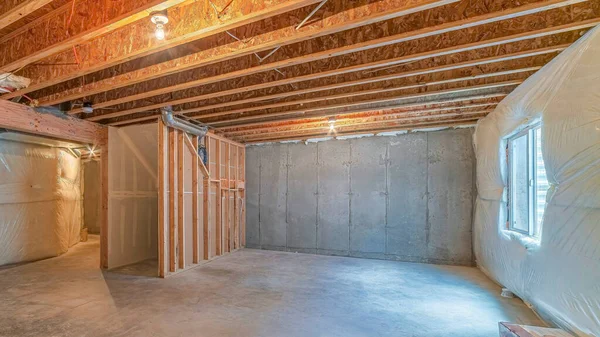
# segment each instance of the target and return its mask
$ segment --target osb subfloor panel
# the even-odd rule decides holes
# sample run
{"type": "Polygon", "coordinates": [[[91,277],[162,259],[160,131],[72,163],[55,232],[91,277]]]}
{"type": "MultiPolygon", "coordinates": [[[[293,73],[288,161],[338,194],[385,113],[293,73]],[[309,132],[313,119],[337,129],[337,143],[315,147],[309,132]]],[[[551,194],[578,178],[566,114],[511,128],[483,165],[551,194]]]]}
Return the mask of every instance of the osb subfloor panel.
{"type": "Polygon", "coordinates": [[[498,321],[509,321],[535,325],[542,324],[520,300],[499,298],[500,289],[475,268],[438,266],[397,262],[252,250],[242,250],[165,280],[128,273],[102,272],[98,269],[98,238],[91,235],[91,241],[74,246],[68,253],[60,257],[0,270],[0,336],[350,336],[436,336],[498,336],[498,321]]]}

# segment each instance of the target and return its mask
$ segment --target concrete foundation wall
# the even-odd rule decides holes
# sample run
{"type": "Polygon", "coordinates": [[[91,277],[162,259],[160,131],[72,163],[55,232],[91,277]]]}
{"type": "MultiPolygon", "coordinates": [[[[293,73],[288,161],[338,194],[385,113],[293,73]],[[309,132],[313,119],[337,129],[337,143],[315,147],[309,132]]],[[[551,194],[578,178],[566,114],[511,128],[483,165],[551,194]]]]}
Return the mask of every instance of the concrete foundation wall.
{"type": "Polygon", "coordinates": [[[248,147],[246,153],[247,205],[247,247],[311,253],[446,264],[472,265],[472,206],[475,193],[473,177],[474,159],[470,129],[462,129],[384,137],[373,137],[344,140],[336,140],[305,144],[301,143],[275,144],[248,147]]]}

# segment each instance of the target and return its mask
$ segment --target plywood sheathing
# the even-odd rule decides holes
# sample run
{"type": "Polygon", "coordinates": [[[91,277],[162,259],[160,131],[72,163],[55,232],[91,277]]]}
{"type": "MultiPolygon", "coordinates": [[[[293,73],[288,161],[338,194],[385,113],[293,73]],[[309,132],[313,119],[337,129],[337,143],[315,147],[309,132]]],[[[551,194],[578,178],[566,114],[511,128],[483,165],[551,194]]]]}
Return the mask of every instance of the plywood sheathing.
{"type": "MultiPolygon", "coordinates": [[[[147,17],[150,12],[179,4],[186,0],[163,0],[113,1],[79,0],[73,6],[72,2],[66,4],[51,13],[39,19],[16,34],[11,34],[10,38],[0,41],[0,72],[15,70],[75,46],[88,40],[118,29],[138,20],[147,17]]],[[[35,78],[28,73],[24,72],[24,77],[35,78]]],[[[77,64],[74,54],[71,64],[77,64]]]]}
{"type": "Polygon", "coordinates": [[[51,6],[54,0],[5,0],[0,3],[0,31],[0,36],[4,36],[15,30],[40,17],[67,2],[69,0],[55,1],[57,5],[51,6]]]}
{"type": "MultiPolygon", "coordinates": [[[[123,99],[124,96],[131,96],[137,88],[149,91],[153,83],[155,89],[144,97],[167,93],[176,89],[164,90],[184,78],[186,82],[197,77],[187,73],[193,69],[242,56],[248,56],[256,62],[260,63],[254,53],[265,55],[275,47],[340,31],[347,28],[401,15],[405,12],[431,7],[433,5],[444,4],[457,0],[413,0],[408,2],[400,0],[381,2],[366,6],[361,2],[346,2],[339,0],[330,2],[335,12],[321,22],[313,23],[296,30],[296,25],[311,12],[312,7],[303,8],[278,17],[274,20],[266,20],[235,29],[229,29],[230,34],[222,33],[203,40],[198,43],[173,50],[167,59],[154,59],[146,63],[144,67],[118,76],[113,75],[123,73],[123,68],[112,69],[105,78],[76,88],[41,99],[44,102],[50,103],[74,99],[106,91],[111,91],[106,95],[92,98],[100,107],[118,104],[119,101],[127,102],[133,99],[123,99]],[[156,77],[171,75],[160,80],[169,86],[156,86],[156,77]],[[144,81],[150,82],[126,88],[144,81]],[[119,91],[113,89],[126,87],[119,91]],[[243,41],[236,40],[233,36],[237,37],[243,41]],[[359,10],[354,10],[357,6],[359,10]]],[[[189,84],[183,88],[189,88],[193,83],[189,84]]]]}
{"type": "MultiPolygon", "coordinates": [[[[162,79],[139,84],[135,87],[144,92],[159,88],[181,89],[180,83],[194,87],[155,97],[135,96],[139,100],[115,106],[116,112],[105,112],[89,118],[96,120],[130,114],[155,109],[167,103],[177,105],[176,110],[187,111],[212,103],[211,99],[207,102],[197,98],[208,89],[200,84],[211,84],[218,81],[261,73],[269,70],[273,73],[278,73],[272,69],[280,68],[288,79],[316,71],[320,72],[377,62],[408,55],[416,55],[429,51],[447,49],[445,54],[460,52],[456,47],[460,45],[468,45],[474,42],[489,42],[493,39],[531,31],[533,27],[547,28],[550,23],[573,22],[573,16],[564,8],[558,8],[527,16],[527,26],[523,17],[491,23],[467,29],[440,34],[443,30],[435,29],[436,35],[424,37],[426,33],[431,34],[429,27],[436,23],[424,18],[419,21],[424,28],[411,30],[414,26],[407,27],[407,20],[394,19],[384,22],[395,28],[371,27],[375,24],[363,29],[356,29],[283,47],[266,61],[258,65],[255,56],[248,56],[177,75],[179,79],[169,76],[162,79]]],[[[600,14],[579,11],[578,19],[585,19],[589,16],[596,17],[600,14]]],[[[279,73],[277,78],[260,78],[260,83],[283,79],[279,73]]],[[[235,87],[246,87],[245,82],[238,80],[235,87]]],[[[479,23],[486,22],[483,16],[472,20],[479,23]]],[[[416,61],[410,60],[396,60],[396,63],[416,61]]],[[[120,95],[131,95],[126,91],[120,91],[120,95]]],[[[528,13],[527,7],[517,13],[528,13]]],[[[498,18],[511,16],[496,14],[498,18]]],[[[456,29],[463,27],[455,22],[456,29]]],[[[382,67],[390,64],[375,64],[382,67]]],[[[212,90],[223,90],[223,86],[212,90]]],[[[586,5],[578,4],[573,7],[586,5]]],[[[129,88],[135,92],[136,88],[129,88]]],[[[422,14],[418,13],[409,16],[422,14]]]]}
{"type": "MultiPolygon", "coordinates": [[[[31,87],[21,93],[31,92],[77,78],[84,83],[76,82],[76,86],[99,80],[98,76],[103,77],[100,72],[89,78],[80,78],[85,75],[95,73],[129,61],[203,38],[249,23],[317,2],[317,0],[276,0],[270,2],[270,7],[263,1],[233,1],[221,17],[217,16],[209,1],[188,1],[169,11],[168,38],[166,42],[157,40],[153,35],[154,25],[148,20],[138,20],[148,15],[152,11],[144,11],[145,15],[129,19],[129,25],[105,35],[79,42],[77,46],[80,62],[75,57],[73,52],[64,52],[45,59],[40,63],[67,64],[79,64],[75,66],[56,66],[52,67],[32,65],[22,70],[22,75],[34,79],[31,87]]],[[[153,1],[162,4],[161,9],[183,2],[183,0],[153,1]]],[[[156,56],[158,63],[173,57],[173,53],[163,53],[156,56]]],[[[130,61],[120,68],[125,71],[132,71],[136,66],[130,61]]],[[[112,6],[124,6],[123,3],[128,3],[130,7],[139,2],[119,0],[112,6]]],[[[112,78],[119,69],[110,69],[105,74],[112,78]]],[[[204,42],[191,48],[204,48],[209,46],[204,42]]],[[[103,13],[103,11],[89,11],[84,8],[84,13],[103,13]]],[[[4,98],[9,98],[14,95],[5,95],[4,98]]],[[[150,0],[144,0],[140,5],[150,0]]]]}

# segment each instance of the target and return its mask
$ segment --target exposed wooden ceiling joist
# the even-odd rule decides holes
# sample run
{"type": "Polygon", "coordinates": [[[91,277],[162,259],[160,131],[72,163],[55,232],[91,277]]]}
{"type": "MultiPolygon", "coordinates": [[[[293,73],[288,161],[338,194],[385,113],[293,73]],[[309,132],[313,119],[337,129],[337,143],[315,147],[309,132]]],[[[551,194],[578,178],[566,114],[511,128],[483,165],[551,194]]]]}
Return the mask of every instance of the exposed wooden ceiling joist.
{"type": "MultiPolygon", "coordinates": [[[[336,35],[336,40],[344,41],[343,45],[336,48],[330,48],[320,40],[312,40],[290,46],[281,50],[266,64],[253,65],[243,60],[231,60],[229,65],[221,63],[217,69],[242,69],[228,72],[218,71],[215,76],[210,76],[201,68],[185,74],[187,81],[183,79],[174,79],[175,84],[171,85],[168,79],[153,81],[157,83],[143,83],[134,88],[130,88],[117,94],[119,98],[102,101],[100,97],[91,99],[98,108],[121,104],[117,109],[121,110],[110,114],[104,118],[109,118],[157,109],[166,104],[177,105],[199,101],[198,92],[203,92],[196,87],[280,69],[287,71],[286,67],[311,64],[313,62],[335,58],[340,59],[346,55],[352,54],[353,59],[365,59],[359,54],[377,53],[385,48],[391,49],[398,43],[413,41],[403,49],[414,50],[417,43],[427,44],[426,37],[437,36],[438,40],[429,41],[430,49],[441,49],[434,47],[444,40],[451,40],[455,36],[460,37],[465,34],[450,34],[456,31],[474,27],[480,28],[480,38],[486,38],[491,28],[487,26],[499,21],[513,19],[528,15],[530,21],[545,24],[572,20],[571,15],[556,6],[572,3],[571,1],[543,1],[506,10],[431,26],[432,23],[422,19],[424,28],[415,30],[405,31],[401,28],[399,33],[390,35],[390,31],[370,29],[370,34],[357,34],[351,31],[336,35]],[[142,102],[151,98],[159,103],[137,107],[133,104],[124,105],[123,103],[130,101],[142,102]],[[173,91],[177,97],[188,96],[180,99],[168,99],[173,91]],[[542,15],[530,14],[551,11],[542,15]],[[170,94],[159,96],[155,95],[166,92],[170,94]],[[287,54],[298,56],[289,58],[287,54]],[[308,55],[305,51],[312,51],[308,55]],[[139,89],[143,93],[136,93],[139,89]]],[[[461,52],[457,47],[448,47],[434,55],[422,55],[421,58],[461,52]]],[[[404,58],[395,62],[378,63],[371,64],[371,68],[379,66],[387,66],[416,60],[404,58]]],[[[468,46],[461,51],[468,50],[494,45],[494,40],[488,45],[482,42],[475,46],[468,46]]],[[[515,31],[529,31],[527,26],[513,29],[515,31]]],[[[346,69],[352,71],[370,69],[367,65],[358,69],[346,69]]],[[[502,29],[496,35],[506,35],[502,29]]],[[[337,64],[335,68],[346,68],[337,64]]],[[[94,115],[93,120],[99,120],[94,115]]]]}
{"type": "Polygon", "coordinates": [[[242,140],[243,143],[248,144],[254,144],[271,142],[290,141],[295,140],[302,141],[311,139],[330,138],[344,137],[358,135],[376,135],[384,133],[410,131],[422,129],[453,128],[474,126],[479,118],[470,117],[462,119],[455,119],[444,121],[440,121],[413,123],[388,125],[376,128],[357,128],[347,131],[341,131],[334,134],[329,134],[329,132],[293,133],[284,136],[272,137],[265,137],[260,139],[246,140],[242,140]]]}
{"type": "MultiPolygon", "coordinates": [[[[85,39],[78,39],[77,48],[79,55],[77,59],[73,52],[66,52],[53,56],[39,63],[56,64],[56,66],[47,66],[33,65],[22,70],[23,76],[33,79],[31,86],[16,93],[4,95],[0,98],[7,99],[48,87],[130,61],[226,31],[306,6],[322,1],[320,0],[276,0],[268,5],[261,1],[243,2],[232,2],[222,17],[213,12],[213,7],[209,1],[170,0],[152,0],[160,5],[124,19],[123,23],[133,23],[118,30],[113,23],[114,32],[100,36],[92,36],[85,39]],[[165,42],[154,39],[153,26],[149,20],[139,20],[155,10],[172,6],[176,4],[182,4],[169,12],[169,34],[165,42]]],[[[125,0],[120,0],[112,3],[119,4],[125,0]]],[[[127,3],[137,3],[136,1],[124,1],[127,3]]],[[[150,2],[151,0],[143,0],[142,2],[150,2]]]]}
{"type": "MultiPolygon", "coordinates": [[[[153,11],[165,9],[179,4],[187,0],[144,0],[128,1],[124,0],[112,1],[82,0],[73,0],[55,11],[37,20],[7,37],[2,38],[0,45],[0,72],[14,71],[44,58],[66,50],[86,41],[118,29],[147,16],[153,11]],[[102,15],[92,15],[97,12],[102,15]]],[[[74,59],[72,64],[77,64],[74,59]]]]}
{"type": "MultiPolygon", "coordinates": [[[[100,3],[89,0],[19,0],[33,12],[4,26],[0,18],[0,52],[0,70],[20,70],[17,74],[32,78],[33,84],[24,90],[4,95],[0,98],[45,105],[58,105],[72,115],[114,126],[153,122],[159,117],[159,108],[169,105],[183,118],[200,121],[221,134],[248,143],[327,136],[329,118],[336,117],[338,134],[376,133],[392,130],[471,124],[495,107],[501,99],[591,28],[600,24],[600,0],[504,0],[481,2],[469,0],[270,0],[174,0],[100,3]],[[169,7],[168,39],[161,42],[153,37],[154,26],[138,8],[151,5],[169,7]],[[78,105],[92,101],[94,113],[84,115],[78,105]],[[114,10],[107,15],[104,10],[109,7],[114,10]]],[[[9,0],[6,5],[16,10],[16,0],[9,0]]]]}
{"type": "MultiPolygon", "coordinates": [[[[71,100],[128,86],[147,81],[144,92],[137,95],[130,95],[104,102],[97,99],[91,99],[95,106],[100,108],[193,87],[199,85],[197,81],[190,81],[172,86],[164,86],[164,79],[159,80],[155,78],[191,71],[206,66],[238,57],[248,56],[255,61],[254,53],[268,53],[275,48],[348,30],[397,17],[458,1],[459,0],[420,0],[413,2],[398,0],[391,0],[369,3],[358,7],[359,2],[350,2],[342,0],[330,0],[320,11],[327,11],[323,19],[305,25],[300,29],[295,28],[302,20],[302,16],[311,13],[307,10],[289,17],[287,21],[279,18],[276,28],[269,26],[246,27],[237,34],[244,41],[237,41],[232,37],[224,35],[222,45],[204,49],[198,52],[120,75],[40,98],[41,103],[50,104],[71,100]],[[251,31],[252,37],[238,34],[246,34],[251,31]],[[153,84],[153,89],[147,88],[153,84]]],[[[185,73],[186,78],[198,78],[195,74],[185,73]]],[[[270,66],[271,71],[278,66],[270,66]]],[[[73,113],[81,112],[76,109],[73,113]]],[[[256,63],[261,64],[260,59],[256,63]]]]}
{"type": "Polygon", "coordinates": [[[359,108],[348,111],[342,116],[334,112],[328,111],[323,112],[309,116],[279,119],[267,121],[259,121],[222,126],[213,126],[217,132],[224,133],[240,130],[260,130],[264,128],[269,128],[274,126],[281,127],[288,125],[296,125],[310,123],[316,121],[320,121],[331,117],[344,118],[351,118],[357,116],[384,116],[410,112],[446,111],[474,107],[481,107],[496,106],[502,98],[506,97],[507,93],[497,93],[446,99],[441,99],[411,103],[402,103],[389,106],[382,110],[374,108],[359,108]]]}
{"type": "Polygon", "coordinates": [[[0,3],[0,25],[0,30],[16,22],[24,17],[29,13],[33,12],[46,5],[54,0],[26,0],[22,1],[18,0],[5,0],[0,3]]]}

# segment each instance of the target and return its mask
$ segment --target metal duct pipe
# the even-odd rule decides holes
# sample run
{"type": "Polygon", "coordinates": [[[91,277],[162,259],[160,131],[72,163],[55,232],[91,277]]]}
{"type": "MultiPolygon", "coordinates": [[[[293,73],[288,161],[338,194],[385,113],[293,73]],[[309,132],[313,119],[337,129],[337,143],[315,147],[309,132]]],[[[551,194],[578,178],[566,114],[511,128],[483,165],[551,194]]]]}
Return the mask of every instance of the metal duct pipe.
{"type": "Polygon", "coordinates": [[[172,107],[168,106],[161,108],[161,117],[164,124],[168,126],[200,137],[201,138],[205,136],[208,131],[208,127],[204,126],[200,126],[181,119],[177,118],[173,116],[172,107]]]}

